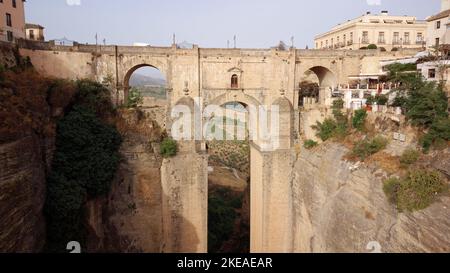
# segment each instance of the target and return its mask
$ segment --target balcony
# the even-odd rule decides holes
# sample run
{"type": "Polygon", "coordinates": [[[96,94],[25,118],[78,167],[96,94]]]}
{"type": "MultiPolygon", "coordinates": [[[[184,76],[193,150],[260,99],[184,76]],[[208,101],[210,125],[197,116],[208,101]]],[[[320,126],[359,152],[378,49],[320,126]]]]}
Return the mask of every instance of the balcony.
{"type": "Polygon", "coordinates": [[[385,39],[378,39],[378,44],[383,45],[381,44],[385,44],[385,39]]]}
{"type": "Polygon", "coordinates": [[[362,44],[369,44],[370,43],[368,38],[363,38],[361,41],[362,44]]]}
{"type": "Polygon", "coordinates": [[[392,43],[394,45],[400,45],[400,41],[399,40],[395,40],[395,38],[392,43]]]}

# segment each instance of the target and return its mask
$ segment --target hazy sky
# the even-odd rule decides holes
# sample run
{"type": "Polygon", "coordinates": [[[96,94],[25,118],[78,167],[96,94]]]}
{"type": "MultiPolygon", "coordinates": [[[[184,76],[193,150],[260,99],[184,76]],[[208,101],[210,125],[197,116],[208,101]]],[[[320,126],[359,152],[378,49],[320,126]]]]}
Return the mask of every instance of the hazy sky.
{"type": "Polygon", "coordinates": [[[46,29],[46,38],[50,39],[66,37],[84,43],[94,43],[96,31],[101,42],[105,37],[108,44],[131,44],[135,42],[148,43],[152,45],[169,46],[172,41],[172,33],[176,33],[177,42],[187,41],[197,44],[201,47],[226,47],[228,39],[232,45],[233,36],[237,34],[237,46],[248,48],[266,48],[276,45],[281,39],[290,44],[290,36],[295,36],[295,46],[303,49],[306,45],[313,46],[313,39],[315,35],[328,30],[337,24],[356,17],[368,11],[379,13],[382,9],[396,15],[413,15],[423,19],[439,11],[441,0],[269,0],[106,0],[27,0],[26,5],[26,14],[27,22],[42,24],[46,29]]]}

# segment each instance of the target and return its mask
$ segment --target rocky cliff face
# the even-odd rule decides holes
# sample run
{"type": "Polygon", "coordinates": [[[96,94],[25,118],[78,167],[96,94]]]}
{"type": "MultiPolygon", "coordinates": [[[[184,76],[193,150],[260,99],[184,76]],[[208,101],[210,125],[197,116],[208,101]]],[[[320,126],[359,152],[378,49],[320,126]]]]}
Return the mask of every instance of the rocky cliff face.
{"type": "MultiPolygon", "coordinates": [[[[382,189],[383,181],[388,175],[374,164],[362,165],[359,169],[352,171],[355,164],[341,159],[349,152],[345,147],[334,143],[327,143],[311,151],[302,150],[295,165],[292,176],[294,219],[295,251],[300,252],[370,252],[367,245],[371,242],[378,242],[382,252],[450,252],[450,198],[445,196],[425,210],[412,213],[400,213],[388,201],[382,189]]],[[[429,162],[442,162],[445,158],[449,158],[450,150],[439,154],[440,159],[436,158],[429,162]]],[[[435,167],[448,174],[448,164],[439,164],[435,167]]]]}
{"type": "Polygon", "coordinates": [[[53,140],[43,140],[34,135],[30,135],[11,142],[0,145],[0,252],[36,252],[41,250],[45,243],[45,223],[44,216],[42,211],[45,200],[46,174],[54,148],[53,140]]]}
{"type": "Polygon", "coordinates": [[[89,235],[87,248],[89,252],[140,252],[151,253],[160,252],[162,225],[162,196],[160,172],[162,161],[158,151],[157,143],[160,139],[161,133],[159,126],[142,112],[131,110],[124,110],[120,114],[117,126],[123,136],[124,140],[120,151],[123,157],[109,196],[91,201],[87,203],[88,213],[89,235]]]}

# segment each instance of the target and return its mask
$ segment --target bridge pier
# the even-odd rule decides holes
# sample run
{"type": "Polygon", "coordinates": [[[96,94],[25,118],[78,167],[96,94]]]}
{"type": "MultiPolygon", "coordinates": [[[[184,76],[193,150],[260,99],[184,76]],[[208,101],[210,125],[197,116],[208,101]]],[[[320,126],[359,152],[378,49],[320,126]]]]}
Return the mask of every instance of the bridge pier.
{"type": "MultiPolygon", "coordinates": [[[[161,167],[162,205],[163,236],[161,246],[161,253],[207,253],[207,221],[208,199],[208,155],[191,151],[189,152],[181,152],[176,156],[169,159],[165,159],[161,167]]],[[[182,151],[191,150],[193,143],[180,143],[181,146],[188,145],[182,151]]]]}
{"type": "Polygon", "coordinates": [[[294,158],[290,150],[280,150],[269,152],[262,152],[257,145],[251,144],[251,172],[250,231],[251,236],[250,249],[251,253],[286,253],[293,252],[293,209],[290,178],[294,158]]]}

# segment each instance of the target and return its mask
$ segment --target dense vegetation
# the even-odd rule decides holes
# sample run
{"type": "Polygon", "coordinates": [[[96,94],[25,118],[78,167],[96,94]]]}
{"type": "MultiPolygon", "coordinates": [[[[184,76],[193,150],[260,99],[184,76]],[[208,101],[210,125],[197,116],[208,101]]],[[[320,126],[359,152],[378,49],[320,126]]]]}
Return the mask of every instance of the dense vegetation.
{"type": "Polygon", "coordinates": [[[56,148],[52,167],[52,171],[47,180],[47,197],[45,207],[45,212],[47,220],[47,251],[54,251],[59,252],[65,250],[65,245],[70,241],[79,241],[82,245],[85,241],[85,214],[84,207],[87,200],[108,193],[120,159],[118,150],[121,143],[121,137],[115,128],[104,121],[112,113],[113,109],[110,102],[109,90],[98,84],[87,81],[78,81],[75,86],[77,92],[73,104],[62,119],[57,123],[56,148]]]}
{"type": "Polygon", "coordinates": [[[439,195],[448,189],[448,185],[442,177],[439,172],[435,171],[419,170],[414,170],[409,173],[407,177],[403,178],[393,178],[389,179],[384,182],[384,190],[390,202],[396,205],[399,211],[412,211],[424,209],[434,202],[439,195]]]}
{"type": "Polygon", "coordinates": [[[447,147],[446,142],[450,140],[450,120],[448,114],[449,105],[448,104],[448,99],[443,89],[443,83],[427,82],[422,77],[416,73],[406,72],[414,68],[410,65],[397,64],[389,66],[389,72],[388,79],[394,82],[401,82],[400,87],[395,91],[396,97],[393,105],[401,107],[405,110],[408,120],[414,125],[426,131],[426,133],[421,138],[421,144],[425,152],[432,148],[447,147]]]}
{"type": "Polygon", "coordinates": [[[236,210],[241,209],[243,196],[241,195],[237,196],[230,190],[226,188],[219,188],[219,189],[211,193],[208,200],[208,252],[212,253],[219,252],[223,243],[229,240],[234,230],[236,220],[238,216],[236,210]]]}

